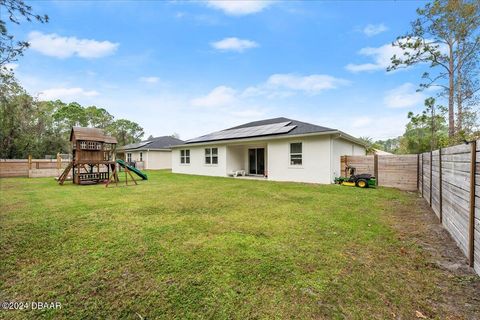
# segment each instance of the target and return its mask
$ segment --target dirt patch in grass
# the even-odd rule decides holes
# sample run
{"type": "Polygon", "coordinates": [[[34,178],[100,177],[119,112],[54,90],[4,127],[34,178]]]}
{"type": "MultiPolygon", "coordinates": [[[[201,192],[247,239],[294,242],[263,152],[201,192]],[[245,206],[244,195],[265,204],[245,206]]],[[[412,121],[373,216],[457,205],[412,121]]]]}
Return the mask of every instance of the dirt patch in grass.
{"type": "Polygon", "coordinates": [[[466,258],[450,235],[441,224],[439,220],[426,201],[412,193],[408,204],[403,201],[397,201],[398,205],[388,218],[398,236],[398,240],[405,243],[402,254],[408,254],[415,245],[421,248],[421,255],[427,255],[426,260],[430,262],[430,267],[437,270],[440,274],[439,279],[435,284],[438,290],[438,298],[431,301],[435,309],[448,310],[448,316],[446,313],[444,319],[480,319],[480,279],[469,266],[466,258]]]}

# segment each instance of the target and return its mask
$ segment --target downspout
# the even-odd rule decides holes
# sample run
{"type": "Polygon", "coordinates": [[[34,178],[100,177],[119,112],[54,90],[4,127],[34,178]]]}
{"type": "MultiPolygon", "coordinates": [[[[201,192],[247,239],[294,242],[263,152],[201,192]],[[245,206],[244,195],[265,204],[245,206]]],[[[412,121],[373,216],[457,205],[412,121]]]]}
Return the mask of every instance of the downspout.
{"type": "Polygon", "coordinates": [[[146,169],[148,169],[147,167],[149,163],[149,153],[150,149],[147,149],[146,160],[144,167],[144,169],[148,170],[146,169]]]}
{"type": "Polygon", "coordinates": [[[333,141],[333,137],[331,134],[330,139],[330,182],[334,181],[333,172],[333,141]]]}
{"type": "Polygon", "coordinates": [[[333,144],[333,140],[341,137],[341,135],[339,132],[336,136],[332,134],[331,136],[330,134],[330,169],[331,183],[334,182],[335,178],[334,169],[334,161],[333,144]]]}

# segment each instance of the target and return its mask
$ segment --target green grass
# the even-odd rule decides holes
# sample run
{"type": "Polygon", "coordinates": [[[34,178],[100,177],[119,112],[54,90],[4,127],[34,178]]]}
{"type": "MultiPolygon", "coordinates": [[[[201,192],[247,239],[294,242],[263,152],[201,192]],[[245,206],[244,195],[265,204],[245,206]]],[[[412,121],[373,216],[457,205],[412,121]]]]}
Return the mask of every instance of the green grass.
{"type": "Polygon", "coordinates": [[[171,174],[165,171],[149,172],[149,181],[140,181],[138,186],[106,188],[102,185],[78,186],[67,182],[61,187],[52,179],[31,179],[17,178],[0,180],[0,301],[60,301],[62,309],[42,311],[0,311],[0,318],[21,319],[27,317],[77,319],[139,319],[176,318],[180,319],[315,318],[338,319],[391,318],[395,315],[406,319],[413,318],[417,309],[434,318],[446,311],[432,303],[440,293],[437,284],[442,274],[428,262],[428,256],[414,243],[400,241],[392,225],[392,213],[400,207],[415,209],[411,204],[414,195],[391,189],[368,189],[244,180],[171,174]]]}

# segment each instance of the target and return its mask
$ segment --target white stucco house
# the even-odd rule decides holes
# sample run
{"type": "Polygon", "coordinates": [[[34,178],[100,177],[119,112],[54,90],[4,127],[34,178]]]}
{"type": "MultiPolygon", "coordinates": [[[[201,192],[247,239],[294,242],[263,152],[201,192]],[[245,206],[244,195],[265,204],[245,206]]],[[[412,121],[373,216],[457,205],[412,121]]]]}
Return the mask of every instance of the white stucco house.
{"type": "Polygon", "coordinates": [[[158,169],[172,169],[172,158],[171,154],[172,150],[171,148],[176,145],[183,144],[185,141],[169,136],[161,136],[163,137],[158,137],[132,144],[126,145],[117,149],[117,158],[121,158],[129,163],[135,163],[135,166],[140,169],[149,169],[153,170],[158,169]]]}
{"type": "Polygon", "coordinates": [[[360,140],[338,130],[285,118],[275,118],[252,122],[185,141],[183,144],[172,146],[172,172],[177,173],[214,176],[230,176],[234,173],[242,173],[275,181],[289,181],[327,184],[333,182],[335,177],[341,175],[340,162],[340,155],[365,155],[365,147],[360,140]]]}

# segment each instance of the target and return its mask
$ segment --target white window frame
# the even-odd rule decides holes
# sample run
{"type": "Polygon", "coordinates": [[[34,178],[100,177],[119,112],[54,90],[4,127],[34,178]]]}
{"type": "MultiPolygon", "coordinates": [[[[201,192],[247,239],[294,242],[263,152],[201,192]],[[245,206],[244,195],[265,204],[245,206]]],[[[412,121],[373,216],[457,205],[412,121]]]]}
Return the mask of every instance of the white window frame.
{"type": "Polygon", "coordinates": [[[190,165],[190,160],[191,154],[190,149],[181,149],[180,152],[180,164],[183,165],[190,165]]]}
{"type": "Polygon", "coordinates": [[[139,155],[139,161],[142,162],[143,162],[143,152],[140,152],[139,155]]]}
{"type": "Polygon", "coordinates": [[[127,162],[132,162],[132,153],[127,153],[127,162]]]}
{"type": "Polygon", "coordinates": [[[218,147],[211,147],[209,148],[205,148],[204,153],[204,164],[208,166],[218,166],[218,147]],[[214,159],[216,159],[216,163],[212,163],[214,162],[214,159]],[[216,153],[212,153],[215,149],[216,153]]]}
{"type": "Polygon", "coordinates": [[[298,168],[303,166],[303,142],[297,141],[295,142],[293,142],[289,143],[289,166],[298,168]],[[292,153],[292,145],[295,144],[300,144],[301,150],[301,152],[298,152],[292,153]],[[298,164],[292,163],[292,156],[298,157],[299,156],[301,157],[297,158],[295,159],[300,159],[300,163],[298,164]]]}

